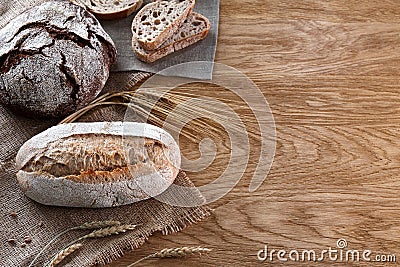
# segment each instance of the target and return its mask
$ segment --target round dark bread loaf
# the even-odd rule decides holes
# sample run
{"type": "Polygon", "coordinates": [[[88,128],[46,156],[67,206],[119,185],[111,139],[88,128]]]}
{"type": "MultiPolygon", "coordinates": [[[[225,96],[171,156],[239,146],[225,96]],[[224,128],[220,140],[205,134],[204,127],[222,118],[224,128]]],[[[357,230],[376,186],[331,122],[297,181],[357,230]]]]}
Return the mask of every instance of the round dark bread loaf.
{"type": "Polygon", "coordinates": [[[66,1],[50,1],[26,11],[8,23],[0,32],[0,102],[15,111],[31,117],[59,117],[67,115],[85,106],[97,96],[103,88],[109,76],[110,66],[116,62],[116,49],[112,40],[95,17],[83,8],[66,1]]]}

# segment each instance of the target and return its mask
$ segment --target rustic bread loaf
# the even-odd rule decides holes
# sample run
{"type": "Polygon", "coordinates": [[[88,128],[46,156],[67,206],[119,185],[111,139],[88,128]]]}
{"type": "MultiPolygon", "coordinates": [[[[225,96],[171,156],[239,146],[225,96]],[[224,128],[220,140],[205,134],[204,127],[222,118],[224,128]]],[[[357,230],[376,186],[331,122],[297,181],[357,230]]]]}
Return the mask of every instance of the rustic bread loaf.
{"type": "Polygon", "coordinates": [[[138,42],[134,37],[132,43],[135,52],[138,58],[143,61],[150,63],[155,61],[167,55],[191,45],[205,38],[210,30],[210,24],[208,19],[202,15],[195,12],[192,12],[189,16],[184,22],[180,29],[162,45],[159,49],[153,50],[146,50],[141,47],[138,42]]]}
{"type": "Polygon", "coordinates": [[[0,102],[14,110],[31,117],[58,117],[67,115],[84,106],[94,99],[104,86],[108,78],[111,65],[116,61],[116,49],[114,44],[95,17],[83,8],[66,1],[50,1],[34,7],[18,16],[8,23],[0,32],[0,102]]]}
{"type": "Polygon", "coordinates": [[[93,13],[97,18],[106,20],[110,20],[119,19],[127,17],[139,9],[143,5],[143,0],[116,0],[112,1],[106,0],[70,0],[74,3],[83,6],[93,13]]]}
{"type": "Polygon", "coordinates": [[[153,50],[157,49],[178,30],[184,21],[192,11],[195,4],[195,0],[174,0],[170,1],[159,1],[148,4],[141,9],[135,17],[132,24],[132,29],[133,35],[141,46],[142,47],[147,50],[153,50]]]}
{"type": "Polygon", "coordinates": [[[16,158],[17,178],[21,188],[27,196],[42,204],[60,206],[101,208],[102,207],[112,207],[129,204],[158,195],[168,188],[173,182],[179,172],[180,162],[180,153],[179,148],[172,137],[162,129],[148,124],[127,122],[102,122],[100,123],[81,123],[60,125],[52,128],[32,138],[22,146],[16,158]]]}

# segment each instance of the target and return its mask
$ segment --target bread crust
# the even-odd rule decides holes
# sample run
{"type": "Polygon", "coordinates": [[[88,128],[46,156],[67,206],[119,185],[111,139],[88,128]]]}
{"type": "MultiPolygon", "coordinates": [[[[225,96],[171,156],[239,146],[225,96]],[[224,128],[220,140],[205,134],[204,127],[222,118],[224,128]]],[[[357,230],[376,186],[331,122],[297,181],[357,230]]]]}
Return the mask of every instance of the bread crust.
{"type": "Polygon", "coordinates": [[[132,45],[134,49],[136,56],[142,61],[149,63],[155,62],[159,59],[164,57],[176,51],[180,50],[193,44],[203,39],[207,36],[211,26],[208,19],[202,15],[194,12],[189,15],[186,21],[177,32],[164,43],[159,49],[153,50],[147,50],[143,49],[135,38],[132,39],[132,45]],[[202,24],[197,27],[192,25],[192,22],[202,21],[202,24]],[[181,37],[183,32],[185,37],[181,37]]]}
{"type": "MultiPolygon", "coordinates": [[[[171,185],[178,174],[180,166],[180,154],[179,147],[171,136],[160,128],[148,124],[128,122],[98,122],[96,123],[84,123],[66,124],[53,127],[29,140],[21,147],[16,158],[17,180],[22,190],[27,196],[41,204],[59,206],[100,208],[126,205],[158,195],[164,191],[171,185]],[[101,171],[93,170],[87,173],[83,172],[80,174],[88,176],[79,177],[75,174],[69,175],[56,176],[50,172],[35,168],[28,168],[34,159],[44,155],[52,142],[67,140],[77,135],[94,135],[100,136],[104,135],[128,138],[133,137],[142,137],[154,140],[161,143],[165,147],[164,151],[168,156],[170,163],[158,167],[152,171],[144,170],[141,166],[150,165],[143,164],[128,166],[101,171]]],[[[77,158],[82,152],[76,151],[77,158]]],[[[117,151],[122,155],[125,151],[117,151]]],[[[134,148],[140,151],[141,148],[134,148]]]]}
{"type": "Polygon", "coordinates": [[[30,117],[63,117],[85,106],[94,99],[103,88],[108,78],[111,65],[115,63],[117,53],[114,43],[95,17],[86,10],[67,1],[50,1],[34,7],[21,14],[9,22],[0,32],[0,102],[17,112],[30,117]]]}
{"type": "Polygon", "coordinates": [[[158,1],[148,4],[141,9],[135,17],[132,24],[132,32],[134,37],[139,42],[140,46],[147,50],[155,50],[157,49],[180,28],[184,21],[192,12],[195,4],[195,0],[187,0],[183,1],[177,0],[173,0],[171,1],[158,1]],[[140,32],[143,27],[142,18],[147,17],[146,13],[151,12],[149,13],[156,12],[163,8],[159,5],[169,6],[167,5],[173,6],[182,2],[188,5],[182,13],[175,16],[172,23],[169,23],[154,39],[150,40],[146,39],[140,32]]]}

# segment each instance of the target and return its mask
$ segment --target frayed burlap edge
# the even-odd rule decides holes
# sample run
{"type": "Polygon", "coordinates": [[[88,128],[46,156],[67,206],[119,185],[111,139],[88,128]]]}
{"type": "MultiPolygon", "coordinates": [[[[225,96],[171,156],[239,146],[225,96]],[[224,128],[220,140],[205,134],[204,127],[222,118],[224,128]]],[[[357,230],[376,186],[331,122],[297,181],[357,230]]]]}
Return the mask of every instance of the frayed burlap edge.
{"type": "Polygon", "coordinates": [[[211,209],[205,206],[202,207],[197,207],[190,213],[184,217],[166,226],[162,229],[158,230],[154,230],[147,232],[140,232],[143,238],[129,238],[129,241],[124,240],[119,242],[116,245],[115,243],[113,248],[109,250],[104,250],[96,259],[89,263],[90,266],[97,265],[104,265],[112,263],[112,262],[121,258],[127,253],[131,252],[136,249],[141,247],[155,232],[160,231],[165,235],[167,235],[181,231],[193,224],[197,223],[203,220],[207,217],[211,215],[211,209]]]}

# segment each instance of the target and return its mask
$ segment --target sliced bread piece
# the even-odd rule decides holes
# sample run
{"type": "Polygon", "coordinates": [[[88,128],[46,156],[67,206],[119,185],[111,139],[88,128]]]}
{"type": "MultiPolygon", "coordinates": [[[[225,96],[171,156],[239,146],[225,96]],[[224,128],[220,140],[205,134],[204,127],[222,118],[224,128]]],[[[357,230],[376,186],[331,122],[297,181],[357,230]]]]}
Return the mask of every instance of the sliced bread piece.
{"type": "Polygon", "coordinates": [[[127,17],[139,9],[143,5],[143,0],[115,0],[111,1],[107,0],[70,0],[74,3],[80,5],[84,7],[89,11],[93,13],[97,18],[107,20],[111,20],[123,18],[127,17]]]}
{"type": "Polygon", "coordinates": [[[184,22],[181,28],[171,37],[157,50],[146,50],[141,47],[136,39],[134,37],[132,43],[135,53],[140,60],[150,63],[155,61],[167,55],[191,45],[206,37],[210,29],[210,23],[208,19],[202,15],[194,12],[189,15],[189,16],[184,22]]]}
{"type": "Polygon", "coordinates": [[[184,21],[192,11],[195,4],[195,0],[173,0],[171,1],[159,1],[148,4],[141,9],[135,17],[132,24],[132,28],[133,36],[144,49],[149,50],[153,50],[157,49],[179,29],[184,21]]]}

